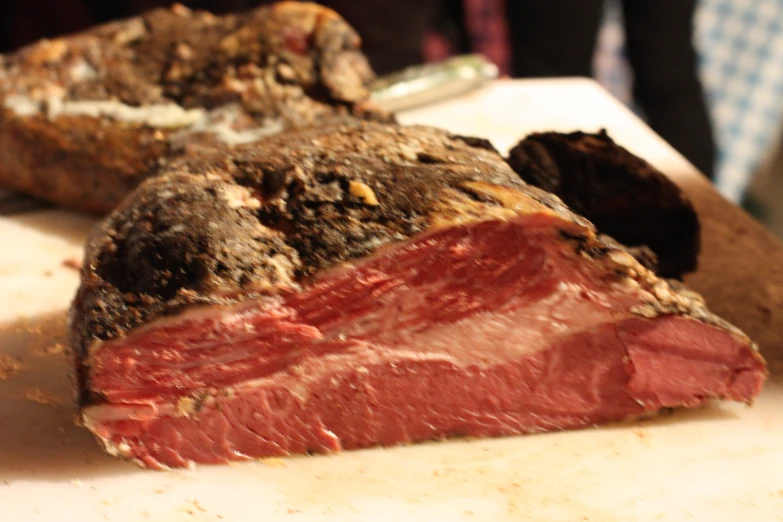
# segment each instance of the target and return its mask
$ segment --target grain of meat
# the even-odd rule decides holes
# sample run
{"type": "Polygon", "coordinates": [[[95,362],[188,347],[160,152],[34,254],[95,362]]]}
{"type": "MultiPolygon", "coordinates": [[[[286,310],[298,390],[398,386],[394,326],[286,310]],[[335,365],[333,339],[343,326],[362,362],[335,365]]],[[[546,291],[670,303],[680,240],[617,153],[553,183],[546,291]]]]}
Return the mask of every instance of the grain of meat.
{"type": "Polygon", "coordinates": [[[495,152],[441,130],[363,122],[299,129],[231,150],[216,149],[174,160],[160,176],[146,181],[92,233],[87,245],[81,285],[72,307],[71,346],[81,421],[109,452],[153,469],[404,443],[456,436],[487,437],[579,428],[681,406],[696,406],[714,397],[749,402],[760,392],[766,375],[764,361],[746,335],[711,313],[696,294],[658,278],[615,243],[604,241],[588,221],[570,212],[556,197],[524,183],[495,152]]]}
{"type": "Polygon", "coordinates": [[[356,117],[389,118],[367,103],[373,73],[359,48],[360,40],[355,31],[333,11],[312,3],[282,2],[243,13],[220,16],[179,6],[153,10],[134,18],[108,23],[71,36],[41,41],[0,58],[0,185],[64,206],[98,214],[107,212],[144,179],[154,174],[169,154],[194,140],[218,141],[231,144],[251,142],[290,127],[306,125],[325,120],[356,117]]]}

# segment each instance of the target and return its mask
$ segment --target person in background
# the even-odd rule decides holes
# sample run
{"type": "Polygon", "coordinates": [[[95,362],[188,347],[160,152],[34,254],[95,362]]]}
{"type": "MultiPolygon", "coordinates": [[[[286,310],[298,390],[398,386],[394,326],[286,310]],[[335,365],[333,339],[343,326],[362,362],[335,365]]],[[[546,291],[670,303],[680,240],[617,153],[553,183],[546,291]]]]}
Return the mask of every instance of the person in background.
{"type": "MultiPolygon", "coordinates": [[[[320,0],[323,4],[336,10],[362,34],[365,52],[379,75],[428,60],[438,60],[455,53],[480,52],[495,62],[502,73],[518,78],[570,76],[592,76],[592,61],[603,14],[604,0],[320,0]]],[[[696,0],[622,0],[628,58],[634,72],[634,96],[652,128],[710,178],[714,175],[715,145],[702,88],[697,73],[697,56],[691,40],[696,0]]],[[[170,4],[165,0],[27,0],[23,2],[0,2],[0,51],[8,51],[40,38],[77,31],[97,23],[133,15],[145,10],[170,4]]],[[[194,0],[181,2],[189,7],[207,9],[217,13],[246,10],[271,1],[245,0],[194,0]]]]}
{"type": "MultiPolygon", "coordinates": [[[[627,56],[634,74],[633,91],[635,100],[643,111],[649,125],[709,178],[713,177],[716,154],[714,138],[703,89],[698,76],[697,56],[692,39],[696,0],[622,0],[627,56]]],[[[532,1],[506,0],[511,52],[510,70],[514,77],[590,76],[594,50],[603,15],[604,0],[558,0],[532,1]]]]}

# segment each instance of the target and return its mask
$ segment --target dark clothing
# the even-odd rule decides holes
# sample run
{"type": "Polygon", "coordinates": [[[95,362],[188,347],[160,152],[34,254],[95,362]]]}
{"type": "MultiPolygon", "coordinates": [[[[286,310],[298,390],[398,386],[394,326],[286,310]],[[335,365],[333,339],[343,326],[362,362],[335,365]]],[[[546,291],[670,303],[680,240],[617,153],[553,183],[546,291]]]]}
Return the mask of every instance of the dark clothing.
{"type": "Polygon", "coordinates": [[[435,23],[435,18],[438,13],[440,0],[320,0],[319,3],[335,10],[361,34],[364,51],[377,74],[385,74],[408,66],[421,63],[423,42],[426,34],[435,23]]]}
{"type": "MultiPolygon", "coordinates": [[[[646,115],[649,125],[705,174],[712,178],[716,151],[704,95],[697,73],[697,57],[692,42],[692,35],[695,0],[624,0],[622,4],[625,23],[627,55],[634,73],[634,97],[646,115]]],[[[529,1],[507,0],[507,14],[512,52],[511,71],[514,77],[590,76],[594,50],[603,12],[603,0],[561,0],[529,1]]]]}
{"type": "Polygon", "coordinates": [[[635,75],[634,96],[646,114],[649,125],[707,176],[713,178],[716,154],[710,119],[698,73],[697,55],[692,43],[695,0],[625,0],[624,5],[628,57],[635,75]]]}
{"type": "Polygon", "coordinates": [[[511,48],[511,75],[518,77],[591,76],[595,45],[602,17],[603,0],[562,0],[520,1],[508,0],[507,5],[507,19],[511,48]]]}

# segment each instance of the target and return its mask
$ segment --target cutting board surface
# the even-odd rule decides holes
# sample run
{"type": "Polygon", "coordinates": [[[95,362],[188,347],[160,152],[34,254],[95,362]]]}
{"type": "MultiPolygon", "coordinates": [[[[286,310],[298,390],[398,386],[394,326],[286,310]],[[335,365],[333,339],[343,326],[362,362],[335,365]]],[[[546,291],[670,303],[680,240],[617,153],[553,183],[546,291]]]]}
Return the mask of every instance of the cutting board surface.
{"type": "Polygon", "coordinates": [[[0,519],[11,521],[228,521],[263,520],[482,521],[486,520],[597,521],[658,520],[775,521],[783,518],[783,247],[743,212],[723,200],[684,159],[592,82],[585,80],[551,80],[543,81],[503,81],[464,97],[402,114],[402,122],[434,124],[461,133],[489,137],[502,152],[531,130],[595,130],[605,126],[616,140],[670,174],[693,198],[704,225],[704,251],[699,272],[688,281],[705,295],[711,306],[759,341],[772,369],[770,381],[754,406],[718,404],[648,420],[574,432],[489,440],[461,440],[313,457],[293,457],[169,472],[144,471],[102,453],[87,431],[74,426],[66,358],[66,309],[79,281],[69,261],[80,258],[83,241],[93,223],[90,218],[54,209],[0,220],[0,519]]]}

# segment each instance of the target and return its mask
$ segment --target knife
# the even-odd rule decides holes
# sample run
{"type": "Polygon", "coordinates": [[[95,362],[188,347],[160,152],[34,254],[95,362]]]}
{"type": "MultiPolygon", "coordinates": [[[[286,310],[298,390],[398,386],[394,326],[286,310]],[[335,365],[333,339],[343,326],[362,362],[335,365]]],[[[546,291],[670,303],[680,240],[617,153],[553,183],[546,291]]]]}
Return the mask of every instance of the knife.
{"type": "Polygon", "coordinates": [[[462,94],[481,87],[498,77],[499,71],[495,64],[478,54],[454,56],[443,61],[413,66],[378,78],[371,87],[371,99],[387,111],[395,112],[439,101],[462,94]]]}

